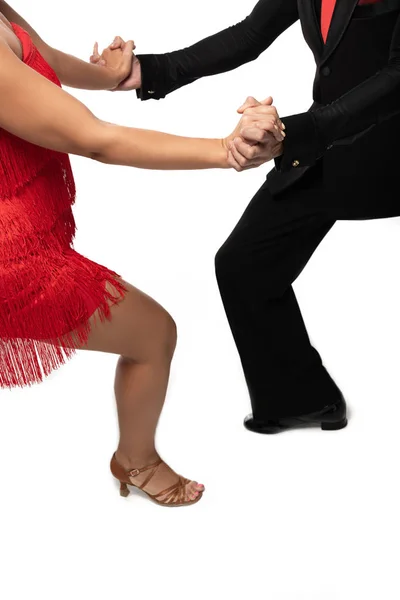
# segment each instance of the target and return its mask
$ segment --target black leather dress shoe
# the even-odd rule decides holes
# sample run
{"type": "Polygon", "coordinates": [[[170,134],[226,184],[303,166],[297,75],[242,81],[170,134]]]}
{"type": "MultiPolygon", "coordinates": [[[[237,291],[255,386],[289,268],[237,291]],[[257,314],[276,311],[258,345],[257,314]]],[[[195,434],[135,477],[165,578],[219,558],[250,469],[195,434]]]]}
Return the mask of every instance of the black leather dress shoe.
{"type": "Polygon", "coordinates": [[[252,414],[248,415],[244,421],[244,425],[248,430],[259,433],[268,434],[274,434],[284,431],[288,429],[305,427],[315,425],[320,426],[322,430],[336,430],[344,428],[347,424],[346,409],[346,403],[342,395],[336,403],[328,405],[319,411],[294,417],[284,417],[272,420],[258,420],[254,419],[252,414]]]}

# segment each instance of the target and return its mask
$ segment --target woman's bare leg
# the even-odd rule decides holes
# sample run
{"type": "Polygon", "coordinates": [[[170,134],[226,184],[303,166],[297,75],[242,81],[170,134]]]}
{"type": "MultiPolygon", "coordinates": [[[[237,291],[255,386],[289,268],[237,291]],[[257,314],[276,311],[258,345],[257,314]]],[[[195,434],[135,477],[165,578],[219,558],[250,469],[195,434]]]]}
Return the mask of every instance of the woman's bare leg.
{"type": "MultiPolygon", "coordinates": [[[[128,290],[123,300],[118,304],[111,307],[112,319],[101,322],[96,313],[91,320],[92,327],[87,344],[83,349],[120,354],[117,366],[115,380],[115,391],[120,432],[120,438],[116,456],[119,463],[127,469],[140,468],[156,461],[158,456],[155,446],[155,431],[164,402],[168,384],[171,363],[176,345],[176,326],[170,315],[154,300],[136,288],[124,282],[128,290]]],[[[157,493],[173,484],[177,478],[173,470],[163,464],[146,488],[151,493],[157,493]]],[[[195,499],[204,488],[195,481],[187,485],[187,499],[195,499]]],[[[138,484],[149,474],[145,472],[135,478],[138,484]]]]}

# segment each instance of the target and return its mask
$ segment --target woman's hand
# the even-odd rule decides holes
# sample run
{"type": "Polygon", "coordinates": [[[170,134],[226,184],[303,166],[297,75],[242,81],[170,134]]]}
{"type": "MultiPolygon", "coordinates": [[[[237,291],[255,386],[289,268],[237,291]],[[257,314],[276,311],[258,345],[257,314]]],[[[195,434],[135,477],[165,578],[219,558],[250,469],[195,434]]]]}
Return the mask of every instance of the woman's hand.
{"type": "Polygon", "coordinates": [[[95,43],[92,56],[90,58],[90,63],[98,65],[99,68],[104,69],[108,72],[110,79],[110,89],[114,90],[132,73],[132,65],[134,58],[133,50],[135,49],[134,41],[130,40],[122,45],[116,46],[114,50],[113,45],[111,45],[104,50],[101,55],[99,54],[98,43],[95,43]]]}
{"type": "MultiPolygon", "coordinates": [[[[132,54],[132,59],[129,70],[125,74],[123,79],[119,80],[113,91],[129,91],[141,88],[141,72],[140,63],[136,56],[132,54]]],[[[116,36],[113,42],[100,55],[98,49],[98,45],[96,42],[92,56],[90,58],[90,63],[107,67],[109,64],[110,57],[113,58],[113,52],[121,51],[125,53],[126,45],[130,42],[125,42],[120,36],[116,36]]],[[[133,41],[132,52],[136,47],[133,41]]]]}
{"type": "Polygon", "coordinates": [[[239,171],[257,167],[282,154],[282,143],[285,137],[284,126],[279,117],[277,110],[272,104],[273,98],[270,96],[261,102],[252,97],[248,97],[245,103],[236,111],[243,116],[232,134],[223,140],[225,147],[228,151],[228,165],[239,171]]]}

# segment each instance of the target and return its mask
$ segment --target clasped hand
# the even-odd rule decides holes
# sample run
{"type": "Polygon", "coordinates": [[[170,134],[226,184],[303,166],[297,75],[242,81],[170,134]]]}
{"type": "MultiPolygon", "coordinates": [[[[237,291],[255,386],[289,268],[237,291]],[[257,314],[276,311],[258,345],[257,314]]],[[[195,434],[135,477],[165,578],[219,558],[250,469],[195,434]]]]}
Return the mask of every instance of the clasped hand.
{"type": "MultiPolygon", "coordinates": [[[[282,154],[285,135],[285,126],[280,119],[276,107],[272,105],[273,100],[271,96],[260,102],[250,95],[237,111],[242,116],[234,131],[228,136],[222,140],[227,151],[228,165],[237,171],[241,171],[257,167],[282,154]]],[[[135,45],[133,41],[126,42],[119,36],[99,55],[97,41],[94,47],[90,62],[104,68],[110,69],[115,75],[115,91],[123,91],[141,88],[140,64],[133,52],[135,45]]]]}
{"type": "Polygon", "coordinates": [[[249,96],[237,112],[243,115],[233,133],[225,139],[226,146],[229,152],[228,162],[237,172],[257,167],[282,154],[283,150],[283,141],[286,135],[285,126],[280,119],[277,110],[272,104],[273,99],[271,95],[260,103],[253,97],[249,96]]]}
{"type": "Polygon", "coordinates": [[[108,71],[110,85],[109,89],[113,91],[119,88],[119,85],[131,75],[134,58],[136,58],[133,52],[136,46],[132,40],[127,41],[129,42],[123,42],[118,48],[113,49],[111,45],[104,50],[100,56],[97,42],[94,44],[93,53],[90,58],[90,62],[108,71]]]}

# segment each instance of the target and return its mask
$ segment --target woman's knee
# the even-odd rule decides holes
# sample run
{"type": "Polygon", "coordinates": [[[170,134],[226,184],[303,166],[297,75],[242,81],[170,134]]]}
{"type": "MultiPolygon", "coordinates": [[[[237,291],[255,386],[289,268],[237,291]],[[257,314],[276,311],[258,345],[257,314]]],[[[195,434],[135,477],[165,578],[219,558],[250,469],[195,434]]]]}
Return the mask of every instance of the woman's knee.
{"type": "Polygon", "coordinates": [[[177,327],[175,322],[171,315],[164,309],[160,307],[152,325],[152,331],[150,332],[151,338],[151,342],[147,348],[146,357],[150,362],[160,362],[167,363],[171,362],[174,355],[177,343],[177,327]]]}
{"type": "Polygon", "coordinates": [[[111,318],[105,321],[95,313],[91,320],[91,330],[88,342],[85,346],[86,349],[105,351],[118,354],[139,363],[160,362],[166,363],[171,361],[174,354],[177,342],[177,329],[174,319],[162,306],[149,296],[127,283],[128,292],[120,303],[111,307],[111,318]]]}
{"type": "Polygon", "coordinates": [[[161,351],[165,356],[167,360],[171,361],[174,355],[177,343],[177,327],[176,323],[173,318],[169,313],[165,311],[164,317],[165,325],[164,323],[163,333],[161,341],[161,351]]]}
{"type": "Polygon", "coordinates": [[[141,328],[141,342],[135,334],[135,327],[131,332],[128,322],[126,333],[129,338],[129,353],[124,355],[135,362],[143,364],[169,364],[173,358],[177,342],[177,327],[175,322],[169,313],[160,308],[155,316],[154,313],[150,325],[141,328]]]}

